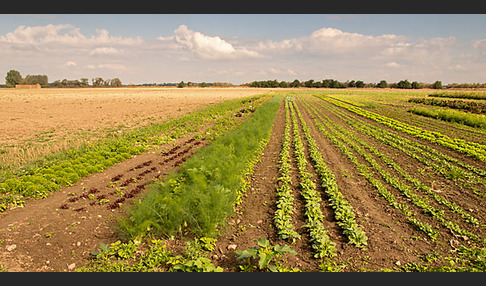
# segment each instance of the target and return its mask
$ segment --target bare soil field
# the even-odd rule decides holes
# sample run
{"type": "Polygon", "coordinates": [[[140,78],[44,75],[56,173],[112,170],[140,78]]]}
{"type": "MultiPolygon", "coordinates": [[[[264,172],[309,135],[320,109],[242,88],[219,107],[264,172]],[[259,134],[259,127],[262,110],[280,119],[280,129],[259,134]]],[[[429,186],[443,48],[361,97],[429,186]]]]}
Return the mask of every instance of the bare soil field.
{"type": "Polygon", "coordinates": [[[119,132],[149,124],[168,120],[211,104],[217,103],[225,100],[262,93],[263,89],[235,88],[100,88],[20,89],[0,89],[0,164],[18,166],[46,153],[58,151],[101,138],[113,132],[119,132]]]}

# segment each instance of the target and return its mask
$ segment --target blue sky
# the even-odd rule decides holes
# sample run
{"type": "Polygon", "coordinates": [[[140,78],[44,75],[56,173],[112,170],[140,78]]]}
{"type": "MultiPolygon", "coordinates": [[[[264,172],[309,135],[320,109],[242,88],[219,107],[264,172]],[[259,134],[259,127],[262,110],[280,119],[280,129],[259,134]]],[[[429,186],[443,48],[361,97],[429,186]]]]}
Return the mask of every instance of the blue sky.
{"type": "Polygon", "coordinates": [[[258,80],[274,79],[286,81],[331,78],[339,80],[363,80],[367,82],[378,82],[383,79],[393,83],[403,79],[425,82],[440,80],[444,83],[461,82],[486,82],[486,14],[480,14],[299,14],[91,14],[38,14],[20,15],[0,14],[0,74],[5,74],[12,68],[23,74],[47,74],[50,82],[56,80],[100,77],[107,78],[119,77],[123,83],[155,83],[187,81],[200,82],[226,81],[237,84],[258,80]]]}

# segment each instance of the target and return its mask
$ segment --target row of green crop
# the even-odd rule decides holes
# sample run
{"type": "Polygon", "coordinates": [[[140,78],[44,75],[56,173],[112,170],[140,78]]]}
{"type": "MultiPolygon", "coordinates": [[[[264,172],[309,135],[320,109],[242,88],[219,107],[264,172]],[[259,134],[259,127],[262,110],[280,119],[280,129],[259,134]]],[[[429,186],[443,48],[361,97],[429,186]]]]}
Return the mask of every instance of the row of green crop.
{"type": "Polygon", "coordinates": [[[242,188],[246,186],[244,180],[260,155],[263,147],[267,144],[282,96],[276,95],[257,109],[252,116],[237,128],[217,138],[210,144],[199,149],[185,163],[181,164],[178,172],[169,174],[164,182],[154,184],[149,187],[145,196],[126,210],[127,217],[118,221],[120,235],[130,238],[147,235],[162,237],[189,234],[200,236],[214,237],[225,224],[227,219],[233,212],[242,188]]]}
{"type": "MultiPolygon", "coordinates": [[[[401,180],[387,171],[375,160],[371,154],[366,152],[364,149],[368,149],[373,154],[379,158],[382,159],[386,166],[390,166],[407,180],[415,183],[415,187],[422,186],[422,189],[428,190],[427,189],[418,179],[414,179],[391,159],[380,152],[374,147],[359,139],[351,132],[339,126],[329,126],[327,127],[336,131],[332,131],[338,138],[350,146],[368,162],[381,176],[386,182],[396,189],[406,198],[410,200],[412,204],[423,210],[424,213],[429,215],[438,220],[443,226],[452,230],[455,232],[468,237],[475,241],[480,241],[480,238],[474,234],[460,228],[458,225],[445,215],[444,211],[438,209],[430,205],[427,198],[421,197],[414,192],[413,188],[406,184],[401,180]]],[[[434,230],[430,230],[428,234],[432,237],[435,237],[438,233],[434,230]]],[[[477,225],[479,222],[470,216],[467,216],[473,224],[477,225]]],[[[447,205],[448,201],[444,199],[440,202],[447,205]]],[[[427,194],[431,195],[433,192],[429,190],[427,194]]],[[[462,211],[462,215],[466,215],[464,211],[462,211]]],[[[434,198],[439,199],[439,197],[434,198]]]]}
{"type": "Polygon", "coordinates": [[[356,221],[356,216],[350,203],[345,199],[343,195],[339,190],[334,175],[325,162],[314,139],[311,135],[309,128],[306,123],[301,114],[298,107],[294,101],[294,106],[297,115],[300,120],[306,141],[308,142],[310,156],[316,172],[320,178],[323,189],[334,212],[334,216],[338,224],[343,230],[344,235],[348,238],[349,242],[359,248],[365,248],[367,244],[367,235],[358,224],[356,221]]]}
{"type": "Polygon", "coordinates": [[[486,93],[482,92],[463,92],[458,91],[454,92],[438,92],[431,94],[427,95],[430,97],[436,97],[455,98],[473,99],[478,100],[485,100],[486,98],[486,93]]]}
{"type": "Polygon", "coordinates": [[[209,257],[209,252],[214,250],[215,244],[215,240],[210,238],[203,238],[186,241],[180,253],[169,250],[165,241],[158,239],[152,239],[146,242],[139,240],[133,240],[123,243],[119,240],[109,245],[100,243],[100,250],[96,250],[90,253],[96,258],[88,261],[86,265],[76,269],[76,272],[222,272],[223,268],[214,266],[209,257]]]}
{"type": "Polygon", "coordinates": [[[406,133],[418,138],[437,143],[438,144],[472,156],[482,161],[486,161],[486,146],[484,145],[473,142],[468,142],[462,139],[453,139],[443,134],[426,130],[422,128],[416,127],[382,115],[362,109],[328,97],[316,95],[316,96],[337,106],[342,107],[354,113],[378,122],[395,129],[406,133]]]}
{"type": "Polygon", "coordinates": [[[343,113],[341,113],[343,120],[357,130],[362,132],[402,152],[410,157],[427,166],[432,168],[436,173],[447,179],[455,181],[460,181],[475,193],[480,194],[479,188],[486,186],[486,181],[482,178],[486,177],[486,171],[473,166],[444,154],[428,146],[423,145],[418,142],[404,138],[397,134],[387,130],[378,129],[363,121],[343,113]]]}
{"type": "MultiPolygon", "coordinates": [[[[413,212],[409,210],[406,204],[399,203],[396,198],[379,179],[374,178],[374,169],[362,163],[360,163],[358,159],[343,141],[338,138],[332,128],[330,122],[322,118],[320,114],[313,110],[314,115],[314,121],[319,131],[324,135],[339,149],[343,152],[356,167],[361,175],[369,181],[375,189],[376,188],[380,196],[384,198],[392,207],[402,212],[402,213],[412,225],[414,225],[428,235],[431,239],[436,239],[438,233],[430,224],[422,222],[418,219],[416,217],[413,212]]],[[[308,106],[312,109],[314,107],[308,106]]]]}
{"type": "MultiPolygon", "coordinates": [[[[223,120],[226,124],[230,123],[234,126],[235,120],[224,120],[235,110],[247,105],[249,100],[256,107],[265,100],[261,95],[245,99],[239,99],[221,103],[217,105],[194,112],[180,118],[160,124],[137,129],[125,134],[106,139],[95,144],[89,144],[80,148],[70,150],[54,156],[50,155],[43,159],[22,168],[0,180],[0,212],[6,209],[21,206],[25,203],[25,198],[45,198],[51,192],[59,190],[63,186],[69,186],[90,174],[98,173],[113,165],[156,146],[183,136],[188,133],[196,131],[203,126],[216,119],[223,120]]],[[[216,135],[222,133],[217,128],[213,128],[216,135]]],[[[233,127],[217,125],[221,129],[233,127]]]]}
{"type": "Polygon", "coordinates": [[[456,100],[440,99],[419,97],[421,98],[412,98],[408,100],[408,102],[428,105],[435,106],[446,107],[474,113],[482,114],[486,114],[486,103],[476,101],[456,100]]]}
{"type": "MultiPolygon", "coordinates": [[[[445,167],[439,166],[426,158],[432,157],[437,161],[443,164],[445,164],[457,173],[462,172],[467,175],[468,181],[476,179],[475,178],[474,174],[464,171],[455,165],[451,165],[440,157],[429,154],[424,150],[414,146],[402,138],[397,138],[389,135],[386,131],[373,128],[362,121],[359,121],[348,118],[343,120],[355,129],[402,152],[412,158],[432,168],[445,177],[449,177],[450,175],[444,171],[445,167]]],[[[458,214],[465,219],[465,221],[474,225],[479,225],[478,219],[468,213],[462,208],[453,202],[451,202],[442,196],[432,190],[432,188],[423,183],[418,179],[411,176],[407,173],[403,171],[400,167],[385,156],[377,152],[376,148],[368,146],[368,149],[381,157],[387,165],[391,166],[409,182],[413,184],[415,188],[419,189],[428,195],[433,197],[437,202],[448,207],[452,211],[458,214]]]]}
{"type": "Polygon", "coordinates": [[[288,104],[288,108],[290,108],[293,125],[293,134],[294,152],[296,160],[297,168],[299,172],[299,187],[305,202],[304,206],[305,210],[305,215],[307,222],[305,226],[308,228],[311,244],[314,251],[314,257],[318,258],[333,257],[336,253],[336,245],[330,238],[327,231],[322,223],[323,218],[323,214],[321,210],[321,197],[316,189],[316,185],[313,181],[312,176],[307,169],[308,165],[305,153],[305,148],[302,141],[298,123],[293,106],[288,104]]]}
{"type": "Polygon", "coordinates": [[[450,122],[454,122],[465,125],[478,128],[486,128],[486,115],[482,114],[478,114],[468,113],[460,111],[450,109],[440,108],[431,108],[413,106],[407,110],[411,113],[423,116],[450,122]]]}
{"type": "Polygon", "coordinates": [[[281,239],[292,240],[294,241],[296,238],[300,238],[300,234],[294,229],[294,226],[291,221],[294,211],[294,199],[291,174],[291,161],[290,157],[291,145],[291,132],[290,112],[288,106],[290,97],[285,97],[285,107],[286,119],[279,162],[279,176],[277,179],[279,186],[276,187],[277,200],[276,203],[276,210],[274,214],[274,222],[278,234],[281,239]]]}

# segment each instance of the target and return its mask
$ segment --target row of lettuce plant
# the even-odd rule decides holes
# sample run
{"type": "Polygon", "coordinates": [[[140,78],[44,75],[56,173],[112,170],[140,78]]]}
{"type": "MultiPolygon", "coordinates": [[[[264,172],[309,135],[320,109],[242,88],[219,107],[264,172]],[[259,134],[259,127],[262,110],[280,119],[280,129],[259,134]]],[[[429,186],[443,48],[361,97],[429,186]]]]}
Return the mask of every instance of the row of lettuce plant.
{"type": "Polygon", "coordinates": [[[274,223],[276,227],[278,235],[282,239],[294,241],[302,236],[296,231],[295,232],[294,226],[291,221],[294,211],[294,199],[291,174],[291,160],[290,156],[292,140],[291,139],[291,123],[290,119],[289,102],[294,98],[286,96],[285,101],[285,111],[286,119],[279,162],[279,176],[277,179],[278,185],[276,188],[277,199],[276,204],[276,210],[274,214],[274,223]]]}
{"type": "Polygon", "coordinates": [[[294,107],[296,111],[297,115],[300,120],[305,138],[308,143],[310,156],[315,169],[321,180],[321,184],[327,196],[329,202],[334,211],[334,215],[339,225],[343,230],[344,235],[348,238],[349,242],[359,248],[366,248],[368,238],[366,234],[356,221],[356,216],[351,205],[339,190],[334,175],[325,162],[320,152],[316,142],[310,133],[310,130],[302,116],[298,107],[294,101],[294,107]]]}
{"type": "Polygon", "coordinates": [[[364,150],[365,149],[369,150],[384,161],[385,165],[392,167],[405,177],[409,177],[411,176],[401,169],[393,160],[382,154],[374,147],[355,137],[355,135],[349,131],[339,126],[328,126],[334,134],[334,135],[347,144],[367,161],[381,176],[386,182],[396,189],[406,198],[410,200],[412,204],[423,210],[424,213],[434,218],[445,227],[461,235],[464,235],[477,242],[482,240],[478,236],[459,227],[457,223],[454,222],[446,216],[444,210],[439,210],[429,204],[428,200],[416,194],[411,187],[398,178],[387,171],[374,159],[372,155],[364,150]]]}
{"type": "Polygon", "coordinates": [[[363,109],[337,100],[327,97],[319,95],[314,95],[337,106],[347,109],[347,110],[380,123],[418,138],[433,142],[471,156],[482,161],[486,161],[486,146],[475,142],[469,142],[465,140],[456,138],[452,138],[439,132],[425,130],[425,129],[407,124],[391,118],[372,112],[363,109]]]}
{"type": "Polygon", "coordinates": [[[291,115],[293,126],[293,140],[294,152],[296,159],[297,168],[299,173],[299,186],[302,195],[305,201],[304,205],[307,222],[305,226],[308,228],[311,244],[314,251],[314,258],[330,258],[335,256],[337,251],[335,242],[331,241],[327,231],[322,222],[324,217],[321,208],[322,199],[319,193],[316,189],[316,184],[314,183],[312,175],[307,170],[308,165],[305,153],[305,148],[302,141],[298,123],[293,106],[294,105],[290,105],[291,115]]]}
{"type": "MultiPolygon", "coordinates": [[[[359,131],[400,151],[414,159],[437,170],[437,172],[445,177],[449,177],[444,170],[445,168],[432,163],[424,157],[423,158],[424,152],[419,152],[418,148],[410,150],[404,147],[405,141],[400,140],[400,138],[392,138],[383,130],[373,128],[362,121],[356,121],[346,114],[342,113],[338,110],[334,110],[334,114],[358,131],[359,131]]],[[[474,225],[479,225],[479,220],[467,212],[461,207],[445,198],[432,190],[432,188],[423,183],[418,179],[405,172],[399,165],[395,163],[389,158],[370,145],[363,142],[363,145],[372,152],[383,160],[387,165],[392,167],[409,182],[413,184],[415,188],[420,190],[429,196],[433,197],[437,202],[448,207],[452,211],[460,215],[465,221],[474,225]]],[[[462,172],[467,175],[468,180],[475,178],[474,174],[461,170],[456,166],[443,162],[455,172],[462,172]]],[[[406,146],[412,148],[414,146],[406,146]]]]}
{"type": "MultiPolygon", "coordinates": [[[[437,173],[442,175],[446,178],[450,178],[450,172],[445,172],[445,167],[435,164],[421,156],[424,154],[417,151],[419,150],[410,150],[401,145],[395,141],[390,140],[385,133],[383,135],[383,130],[379,130],[366,126],[366,122],[358,123],[348,119],[346,122],[359,131],[398,150],[424,164],[433,168],[437,173]]],[[[382,158],[389,166],[391,166],[409,182],[413,184],[415,188],[419,189],[428,195],[433,197],[437,202],[448,207],[449,209],[458,214],[467,222],[475,225],[479,225],[478,219],[468,213],[461,207],[455,203],[448,200],[432,190],[432,188],[423,183],[418,179],[405,172],[396,164],[392,162],[385,156],[381,154],[382,158]]],[[[456,174],[462,173],[468,180],[475,179],[474,175],[453,165],[447,164],[447,162],[443,162],[456,174]]],[[[375,152],[375,148],[369,149],[379,155],[380,154],[375,152]]]]}
{"type": "Polygon", "coordinates": [[[412,211],[408,209],[407,205],[399,202],[393,193],[389,191],[385,185],[380,180],[375,178],[374,169],[369,166],[359,162],[358,157],[347,147],[345,143],[338,139],[334,132],[332,134],[330,124],[320,117],[320,115],[314,111],[315,116],[313,118],[316,126],[321,133],[326,137],[340,150],[341,150],[356,167],[360,174],[369,181],[378,192],[380,196],[384,198],[392,207],[402,212],[402,213],[411,224],[415,226],[429,236],[434,241],[438,235],[438,231],[431,226],[430,224],[420,221],[412,211]]]}
{"type": "Polygon", "coordinates": [[[179,170],[168,175],[163,182],[153,184],[148,187],[144,197],[127,208],[125,217],[118,220],[120,235],[129,239],[144,236],[168,237],[189,235],[215,237],[225,225],[228,217],[232,215],[243,189],[247,186],[245,180],[260,156],[262,148],[267,144],[271,134],[272,126],[282,99],[282,95],[276,95],[254,111],[253,115],[235,129],[217,138],[210,144],[200,148],[195,153],[181,165],[179,170]]]}
{"type": "MultiPolygon", "coordinates": [[[[23,206],[26,198],[46,198],[50,192],[57,191],[62,187],[71,185],[90,174],[102,172],[107,168],[159,145],[167,143],[197,130],[215,120],[231,116],[236,110],[252,106],[257,106],[268,100],[262,94],[248,98],[226,101],[214,106],[201,109],[176,119],[159,124],[154,124],[129,131],[124,134],[116,135],[94,143],[89,143],[79,148],[66,151],[59,154],[49,155],[37,161],[23,167],[0,179],[0,211],[16,207],[23,206]]],[[[213,137],[220,135],[215,133],[213,137]]]]}

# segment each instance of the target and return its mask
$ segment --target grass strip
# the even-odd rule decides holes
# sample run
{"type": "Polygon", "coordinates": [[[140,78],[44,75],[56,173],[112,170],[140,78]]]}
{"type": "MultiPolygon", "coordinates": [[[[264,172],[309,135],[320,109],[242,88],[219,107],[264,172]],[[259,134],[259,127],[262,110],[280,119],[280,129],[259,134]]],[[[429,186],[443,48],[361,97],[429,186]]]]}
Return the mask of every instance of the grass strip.
{"type": "Polygon", "coordinates": [[[234,209],[243,191],[249,186],[245,181],[267,143],[271,134],[272,126],[282,99],[282,95],[277,95],[255,110],[254,114],[237,128],[215,139],[211,144],[201,148],[183,164],[178,172],[171,173],[164,182],[153,184],[143,198],[127,209],[127,218],[118,219],[120,235],[130,238],[148,235],[159,237],[170,237],[178,235],[190,235],[215,237],[226,222],[226,219],[234,213],[234,209]]]}

